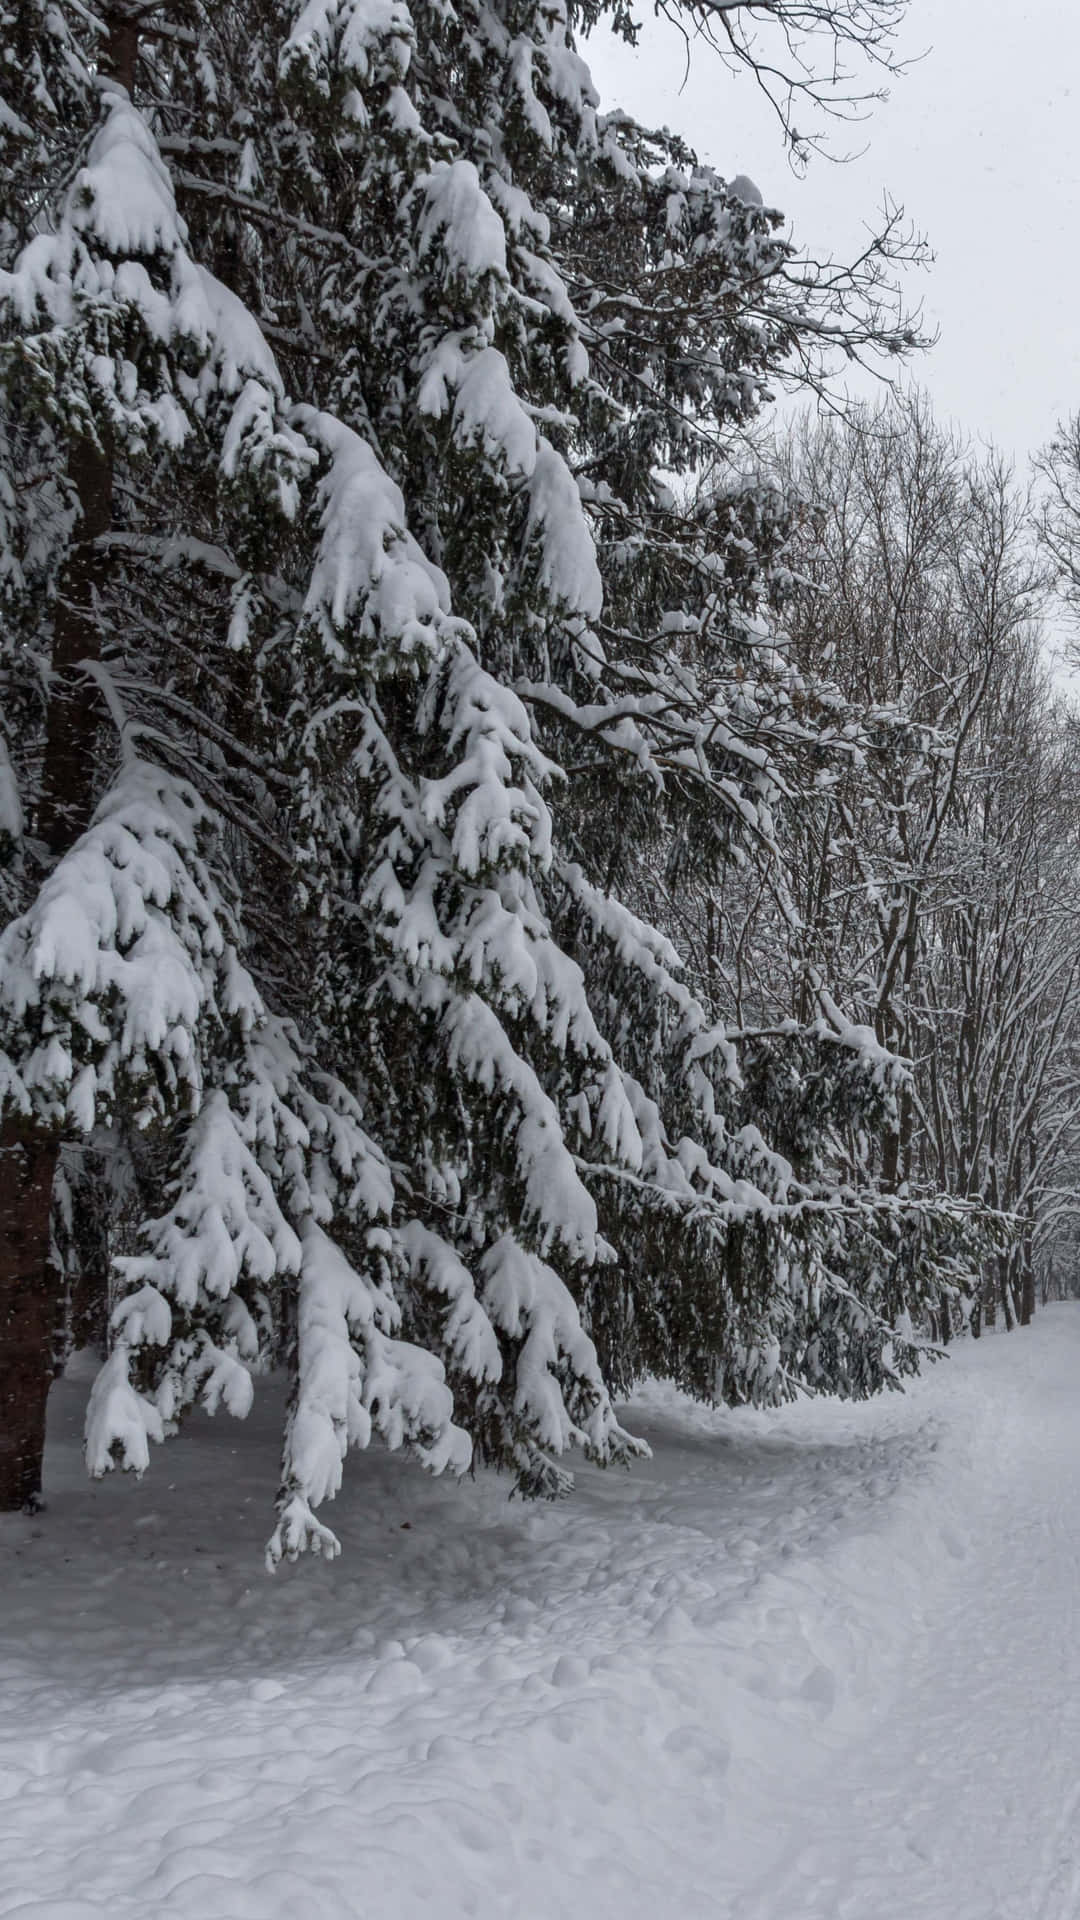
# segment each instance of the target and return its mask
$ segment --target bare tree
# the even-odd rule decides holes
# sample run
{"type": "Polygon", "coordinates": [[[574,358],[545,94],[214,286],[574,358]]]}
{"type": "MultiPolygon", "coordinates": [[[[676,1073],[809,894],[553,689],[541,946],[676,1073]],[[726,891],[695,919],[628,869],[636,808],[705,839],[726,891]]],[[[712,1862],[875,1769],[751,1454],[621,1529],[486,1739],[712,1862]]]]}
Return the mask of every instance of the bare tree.
{"type": "MultiPolygon", "coordinates": [[[[686,41],[688,60],[695,42],[712,48],[732,71],[748,71],[779,123],[794,164],[800,166],[823,145],[822,121],[858,122],[873,104],[888,98],[888,82],[906,70],[895,43],[906,12],[906,0],[689,0],[657,0],[657,10],[676,25],[686,41]]],[[[628,10],[616,17],[616,28],[632,41],[635,32],[628,10]]]]}
{"type": "Polygon", "coordinates": [[[998,456],[978,458],[938,427],[918,394],[846,424],[805,422],[781,452],[787,477],[809,503],[796,559],[812,576],[789,617],[798,657],[831,668],[844,690],[904,714],[911,728],[906,750],[875,757],[804,821],[797,879],[807,949],[863,1010],[884,1045],[911,1061],[913,1071],[878,1169],[883,1183],[904,1190],[923,1181],[984,1203],[1013,1220],[1012,1244],[983,1276],[986,1312],[1026,1321],[1036,1303],[1038,1262],[1049,1258],[1055,1228],[1076,1202],[1068,1168],[1079,1125],[1072,1062],[1080,1020],[1080,901],[1075,878],[1074,757],[1068,728],[1046,685],[1037,644],[1046,580],[1031,543],[1029,503],[998,456]]]}

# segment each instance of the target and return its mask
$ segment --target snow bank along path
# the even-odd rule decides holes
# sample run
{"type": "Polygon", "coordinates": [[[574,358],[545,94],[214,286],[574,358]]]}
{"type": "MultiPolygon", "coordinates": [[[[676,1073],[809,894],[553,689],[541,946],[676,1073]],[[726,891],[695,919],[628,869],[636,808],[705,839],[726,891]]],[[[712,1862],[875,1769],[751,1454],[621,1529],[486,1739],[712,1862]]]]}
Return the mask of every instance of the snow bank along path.
{"type": "Polygon", "coordinates": [[[276,1450],[276,1407],[258,1407],[247,1425],[200,1419],[156,1457],[147,1480],[84,1484],[76,1441],[86,1383],[67,1379],[54,1390],[45,1516],[0,1520],[0,1918],[6,1919],[393,1920],[563,1920],[1070,1920],[1080,1912],[1080,1308],[1058,1307],[1027,1333],[966,1346],[907,1394],[855,1409],[818,1401],[772,1415],[702,1411],[659,1386],[643,1392],[629,1416],[655,1450],[633,1473],[583,1471],[575,1500],[551,1509],[507,1503],[505,1484],[485,1476],[451,1489],[378,1452],[353,1458],[335,1516],[346,1559],[263,1576],[260,1559],[276,1450]]]}

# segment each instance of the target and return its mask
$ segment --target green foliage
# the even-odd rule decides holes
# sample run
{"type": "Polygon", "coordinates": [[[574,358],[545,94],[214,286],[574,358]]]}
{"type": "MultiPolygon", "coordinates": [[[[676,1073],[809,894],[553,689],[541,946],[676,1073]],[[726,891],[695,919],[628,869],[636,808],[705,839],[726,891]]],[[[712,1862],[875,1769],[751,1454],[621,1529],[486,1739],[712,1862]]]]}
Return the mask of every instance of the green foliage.
{"type": "MultiPolygon", "coordinates": [[[[75,689],[43,686],[14,774],[26,818],[61,697],[90,704],[103,743],[97,815],[51,869],[29,836],[18,908],[0,939],[2,1098],[42,1128],[85,1137],[144,1129],[152,1201],[114,1264],[113,1351],[91,1402],[90,1463],[134,1465],[193,1399],[245,1411],[251,1369],[285,1357],[294,1381],[273,1557],[336,1545],[313,1508],[337,1489],[344,1451],[378,1433],[439,1471],[481,1457],[512,1467],[528,1492],[561,1491],[570,1445],[603,1462],[632,1456],[609,1395],[654,1368],[705,1396],[772,1401],[805,1385],[863,1394],[916,1363],[909,1322],[961,1274],[954,1214],[879,1194],[850,1167],[836,1191],[839,1136],[891,1124],[904,1070],[816,984],[808,1017],[774,1046],[730,1038],[670,944],[656,892],[733,871],[775,874],[783,942],[795,925],[781,878],[784,825],[825,778],[854,778],[891,716],[867,715],[789,659],[777,621],[788,591],[789,505],[737,472],[744,435],[783,369],[810,365],[822,340],[900,350],[912,336],[857,309],[858,280],[800,275],[774,214],[666,137],[601,112],[570,21],[558,6],[191,3],[146,17],[133,102],[112,78],[83,10],[54,6],[35,34],[44,61],[64,31],[64,95],[34,96],[5,179],[17,206],[25,150],[45,157],[49,212],[0,280],[6,446],[55,474],[87,443],[109,472],[108,567],[93,607],[101,653],[75,689]]],[[[81,550],[78,475],[5,521],[3,577],[13,610],[0,673],[24,702],[81,550]]]]}

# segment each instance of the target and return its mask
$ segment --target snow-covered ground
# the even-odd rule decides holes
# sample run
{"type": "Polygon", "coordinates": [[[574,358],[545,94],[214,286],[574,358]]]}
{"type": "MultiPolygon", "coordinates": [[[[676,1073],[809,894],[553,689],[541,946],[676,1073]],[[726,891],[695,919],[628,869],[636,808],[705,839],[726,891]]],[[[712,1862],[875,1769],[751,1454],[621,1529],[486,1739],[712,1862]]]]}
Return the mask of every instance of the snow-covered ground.
{"type": "Polygon", "coordinates": [[[563,1920],[1071,1920],[1080,1910],[1080,1308],[1059,1307],[1026,1333],[965,1346],[906,1395],[856,1409],[821,1401],[771,1415],[707,1412],[658,1387],[642,1393],[626,1417],[655,1453],[630,1473],[581,1471],[575,1499],[556,1507],[523,1507],[492,1477],[449,1487],[379,1452],[352,1458],[334,1517],[346,1558],[262,1574],[279,1411],[267,1393],[246,1425],[200,1419],[154,1458],[147,1480],[85,1484],[76,1445],[86,1381],[66,1379],[54,1392],[47,1515],[0,1519],[0,1916],[42,1920],[187,1920],[563,1920]]]}

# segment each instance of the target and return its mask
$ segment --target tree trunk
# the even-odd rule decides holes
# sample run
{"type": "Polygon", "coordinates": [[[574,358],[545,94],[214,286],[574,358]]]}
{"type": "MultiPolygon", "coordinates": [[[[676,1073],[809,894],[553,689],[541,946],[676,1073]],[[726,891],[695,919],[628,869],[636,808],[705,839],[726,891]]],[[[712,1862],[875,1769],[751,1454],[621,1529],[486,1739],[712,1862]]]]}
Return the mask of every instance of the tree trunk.
{"type": "Polygon", "coordinates": [[[87,827],[92,807],[96,737],[99,719],[96,689],[80,668],[83,662],[97,662],[101,652],[101,599],[106,577],[107,558],[93,543],[112,526],[112,467],[103,453],[83,439],[74,444],[69,455],[69,476],[77,491],[81,513],[78,537],[68,556],[54,620],[49,711],[36,830],[52,855],[58,858],[87,827]]]}
{"type": "MultiPolygon", "coordinates": [[[[50,1214],[60,1138],[14,1116],[0,1126],[0,1512],[38,1503],[41,1492],[47,1394],[53,1371],[54,1344],[64,1309],[64,1281],[50,1257],[50,1214]]],[[[99,706],[95,684],[81,669],[101,657],[103,593],[109,561],[96,542],[112,525],[113,469],[109,451],[80,438],[69,447],[68,472],[79,500],[80,522],[61,577],[53,625],[48,717],[35,829],[53,859],[62,855],[88,826],[93,806],[99,706]]],[[[138,11],[116,4],[103,10],[108,33],[101,66],[133,94],[139,43],[138,11]]]]}
{"type": "Polygon", "coordinates": [[[37,1505],[41,1493],[47,1395],[53,1372],[53,1345],[61,1301],[60,1280],[49,1259],[50,1204],[58,1147],[56,1140],[33,1131],[17,1120],[8,1120],[0,1130],[0,1512],[37,1505]]]}
{"type": "MultiPolygon", "coordinates": [[[[50,1260],[50,1212],[60,1138],[13,1117],[0,1129],[0,1512],[38,1502],[42,1481],[46,1399],[53,1370],[53,1343],[63,1308],[63,1281],[50,1260]]],[[[93,804],[95,742],[98,724],[96,689],[79,670],[81,662],[101,657],[100,607],[104,559],[93,543],[111,524],[112,470],[104,454],[83,440],[71,448],[68,471],[80,498],[81,522],[62,577],[54,624],[49,707],[36,831],[54,859],[64,853],[87,827],[93,804]]]]}
{"type": "Polygon", "coordinates": [[[1011,1262],[1009,1256],[1004,1256],[1000,1263],[1000,1300],[1007,1333],[1013,1331],[1015,1324],[1015,1314],[1012,1301],[1010,1268],[1011,1262]]]}
{"type": "Polygon", "coordinates": [[[1030,1324],[1034,1316],[1036,1300],[1033,1246],[1034,1222],[1029,1218],[1021,1249],[1019,1288],[1019,1324],[1024,1327],[1030,1324]]]}
{"type": "MultiPolygon", "coordinates": [[[[1026,1228],[1023,1241],[1023,1259],[1020,1308],[1020,1324],[1025,1326],[1030,1324],[1034,1316],[1036,1301],[1036,1283],[1034,1245],[1036,1223],[1034,1199],[1029,1199],[1026,1211],[1026,1228]]],[[[1031,1183],[1029,1193],[1033,1191],[1035,1174],[1038,1162],[1037,1138],[1031,1133],[1028,1140],[1029,1179],[1031,1183]]]]}

